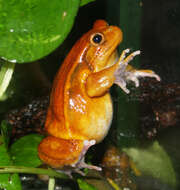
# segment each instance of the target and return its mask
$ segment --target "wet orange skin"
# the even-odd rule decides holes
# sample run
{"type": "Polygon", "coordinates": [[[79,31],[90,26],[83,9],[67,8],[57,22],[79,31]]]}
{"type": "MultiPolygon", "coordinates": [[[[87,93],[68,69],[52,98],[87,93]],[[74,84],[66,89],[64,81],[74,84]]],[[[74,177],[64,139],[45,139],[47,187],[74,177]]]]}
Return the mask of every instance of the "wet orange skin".
{"type": "Polygon", "coordinates": [[[79,160],[85,148],[85,141],[95,140],[96,143],[100,142],[106,135],[110,126],[112,118],[112,104],[110,95],[108,91],[113,84],[114,80],[114,72],[117,68],[114,63],[116,53],[116,48],[122,40],[122,32],[117,26],[109,26],[104,20],[96,20],[92,29],[81,37],[79,41],[77,41],[64,61],[56,76],[54,81],[47,115],[45,125],[45,129],[48,135],[47,137],[43,139],[38,148],[38,153],[41,160],[52,167],[56,168],[60,168],[67,165],[71,165],[74,166],[79,160]],[[93,37],[100,32],[102,39],[100,43],[96,43],[93,41],[93,37]]]}
{"type": "Polygon", "coordinates": [[[101,141],[106,135],[109,129],[111,123],[113,112],[111,98],[109,92],[110,87],[114,84],[118,85],[125,93],[129,93],[129,91],[126,87],[127,82],[130,81],[134,82],[137,88],[139,85],[139,77],[152,77],[159,81],[160,81],[160,77],[152,70],[137,70],[128,64],[135,56],[140,54],[139,50],[132,53],[126,57],[126,54],[130,51],[129,49],[123,50],[119,58],[117,57],[116,49],[122,40],[122,32],[117,26],[110,26],[103,20],[96,20],[92,29],[81,37],[79,41],[77,41],[64,61],[56,76],[53,86],[45,124],[45,129],[48,135],[47,137],[42,140],[38,148],[38,153],[41,160],[45,163],[54,168],[64,168],[64,166],[71,166],[76,169],[85,168],[101,170],[99,167],[87,165],[84,161],[84,156],[89,147],[101,141]]]}

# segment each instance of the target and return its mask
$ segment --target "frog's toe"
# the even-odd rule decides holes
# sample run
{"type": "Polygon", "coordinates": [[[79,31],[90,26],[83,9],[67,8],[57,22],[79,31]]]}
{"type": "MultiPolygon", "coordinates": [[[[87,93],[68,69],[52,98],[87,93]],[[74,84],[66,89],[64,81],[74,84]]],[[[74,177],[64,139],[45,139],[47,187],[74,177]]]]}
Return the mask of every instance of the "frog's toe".
{"type": "Polygon", "coordinates": [[[76,168],[75,167],[74,172],[79,174],[83,176],[87,175],[86,174],[78,168],[76,168]]]}
{"type": "Polygon", "coordinates": [[[129,81],[130,81],[134,82],[136,87],[139,87],[139,79],[137,78],[138,77],[132,74],[128,76],[127,79],[129,81]]]}
{"type": "Polygon", "coordinates": [[[86,168],[95,170],[100,171],[102,171],[102,168],[94,165],[90,165],[84,162],[84,158],[83,160],[80,160],[82,161],[78,163],[76,167],[81,169],[82,168],[86,168]]]}
{"type": "Polygon", "coordinates": [[[160,78],[154,71],[150,70],[136,70],[134,73],[134,76],[135,74],[136,78],[145,77],[149,77],[154,78],[158,81],[162,80],[160,78]]]}
{"type": "Polygon", "coordinates": [[[148,77],[154,78],[158,81],[160,81],[160,77],[154,72],[151,70],[134,70],[133,72],[129,72],[129,74],[127,71],[126,77],[126,81],[130,81],[134,82],[136,87],[139,87],[139,78],[148,77]]]}
{"type": "Polygon", "coordinates": [[[118,78],[120,79],[116,78],[117,79],[113,82],[120,87],[125,93],[129,94],[130,92],[126,87],[126,81],[122,79],[118,78]]]}
{"type": "Polygon", "coordinates": [[[77,169],[77,170],[80,169],[84,168],[93,169],[99,171],[103,170],[101,169],[102,168],[97,166],[86,164],[84,160],[84,156],[88,149],[95,144],[96,144],[96,140],[92,139],[94,140],[84,140],[84,145],[83,149],[79,158],[79,161],[71,166],[77,169]]]}
{"type": "Polygon", "coordinates": [[[102,170],[102,168],[94,165],[90,165],[86,163],[85,164],[84,158],[85,157],[82,158],[78,161],[79,162],[74,165],[71,166],[74,168],[74,172],[75,170],[78,174],[79,172],[82,176],[83,174],[84,173],[81,174],[80,171],[81,173],[80,169],[86,168],[95,170],[100,171],[102,170]]]}

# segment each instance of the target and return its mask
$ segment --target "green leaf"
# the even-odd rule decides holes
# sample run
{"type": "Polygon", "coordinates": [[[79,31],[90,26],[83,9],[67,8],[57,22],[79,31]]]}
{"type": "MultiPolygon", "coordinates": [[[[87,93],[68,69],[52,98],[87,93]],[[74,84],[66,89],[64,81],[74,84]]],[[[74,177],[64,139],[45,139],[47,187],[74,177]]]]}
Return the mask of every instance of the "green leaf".
{"type": "Polygon", "coordinates": [[[123,151],[125,151],[133,160],[137,168],[144,174],[150,175],[158,179],[159,179],[165,183],[175,186],[176,184],[176,177],[174,169],[171,161],[169,157],[165,151],[159,144],[158,142],[154,142],[150,147],[146,149],[134,148],[124,148],[123,151]]]}
{"type": "Polygon", "coordinates": [[[78,179],[77,181],[80,189],[83,190],[97,190],[94,186],[81,179],[78,179]]]}
{"type": "MultiPolygon", "coordinates": [[[[20,179],[18,175],[19,174],[0,174],[0,188],[8,190],[12,190],[16,189],[17,190],[21,190],[21,184],[20,179]]],[[[3,135],[1,136],[0,137],[0,166],[5,166],[12,165],[12,162],[9,155],[7,148],[7,144],[8,140],[6,140],[6,135],[7,131],[5,126],[5,122],[4,121],[1,125],[1,130],[3,131],[3,135]]]]}
{"type": "Polygon", "coordinates": [[[20,63],[29,62],[36,60],[43,57],[51,52],[61,44],[69,33],[72,26],[79,7],[80,1],[78,0],[38,0],[0,0],[0,37],[1,41],[0,46],[0,57],[11,62],[16,62],[20,63]]]}
{"type": "Polygon", "coordinates": [[[80,6],[83,6],[91,2],[94,2],[96,0],[81,0],[80,2],[80,6]]]}
{"type": "Polygon", "coordinates": [[[3,139],[4,144],[6,148],[7,149],[8,149],[10,134],[11,136],[12,127],[8,124],[6,120],[3,120],[1,123],[1,135],[3,139]]]}
{"type": "Polygon", "coordinates": [[[35,167],[36,167],[42,164],[41,160],[38,158],[37,149],[37,148],[40,142],[43,138],[43,136],[35,134],[31,134],[23,137],[17,140],[10,148],[10,154],[11,154],[14,165],[18,166],[35,167]]]}
{"type": "Polygon", "coordinates": [[[15,64],[15,63],[4,62],[4,64],[3,62],[0,70],[0,100],[2,100],[4,96],[3,96],[11,80],[13,72],[14,72],[15,64]]]}

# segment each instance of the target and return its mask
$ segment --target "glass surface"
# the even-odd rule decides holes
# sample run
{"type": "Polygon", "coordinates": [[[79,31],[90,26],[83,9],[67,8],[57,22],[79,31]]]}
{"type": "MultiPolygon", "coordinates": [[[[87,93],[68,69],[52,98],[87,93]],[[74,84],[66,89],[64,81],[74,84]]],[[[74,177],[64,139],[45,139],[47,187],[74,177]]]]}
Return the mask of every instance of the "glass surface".
{"type": "MultiPolygon", "coordinates": [[[[89,30],[96,19],[105,19],[111,24],[117,25],[122,28],[124,36],[124,40],[119,47],[119,55],[124,48],[129,48],[133,51],[140,49],[142,52],[140,56],[131,63],[136,68],[152,69],[162,78],[160,83],[152,79],[142,79],[140,87],[137,91],[132,83],[128,86],[131,91],[131,95],[127,95],[120,89],[114,85],[111,90],[114,107],[114,112],[112,124],[110,131],[104,141],[90,150],[87,156],[88,160],[101,164],[102,157],[110,145],[114,145],[120,151],[124,150],[134,160],[135,167],[139,167],[142,172],[142,176],[132,175],[128,176],[137,186],[137,190],[172,190],[179,189],[180,169],[180,140],[179,142],[180,130],[179,126],[180,120],[180,66],[179,68],[180,60],[180,0],[175,0],[171,1],[167,0],[155,0],[142,1],[122,0],[97,0],[97,1],[80,8],[72,30],[62,45],[49,55],[35,63],[29,63],[22,65],[17,65],[9,90],[11,96],[5,101],[0,103],[0,117],[4,118],[11,109],[19,109],[27,104],[32,100],[49,94],[53,79],[58,69],[74,43],[78,40],[81,35],[89,30]],[[142,153],[142,158],[134,155],[136,153],[142,153]],[[156,164],[155,159],[160,159],[160,165],[156,164]],[[147,163],[151,169],[146,170],[147,163]],[[153,168],[158,170],[153,173],[153,168]],[[144,152],[140,152],[143,148],[144,152]],[[175,187],[172,184],[176,183],[175,187]],[[157,168],[161,166],[159,170],[157,168]]],[[[24,178],[23,185],[28,189],[32,189],[31,185],[35,180],[38,189],[43,189],[47,187],[43,184],[41,188],[41,182],[35,178],[30,176],[30,183],[25,183],[28,178],[24,178]]],[[[106,176],[101,184],[95,182],[87,181],[102,189],[113,189],[111,185],[107,184],[106,176]]],[[[77,183],[72,183],[69,188],[66,182],[63,189],[73,189],[72,186],[78,190],[77,183]]],[[[58,185],[57,189],[62,189],[58,185]]],[[[116,181],[115,176],[112,180],[116,181]]],[[[136,189],[132,186],[131,189],[136,189]]]]}

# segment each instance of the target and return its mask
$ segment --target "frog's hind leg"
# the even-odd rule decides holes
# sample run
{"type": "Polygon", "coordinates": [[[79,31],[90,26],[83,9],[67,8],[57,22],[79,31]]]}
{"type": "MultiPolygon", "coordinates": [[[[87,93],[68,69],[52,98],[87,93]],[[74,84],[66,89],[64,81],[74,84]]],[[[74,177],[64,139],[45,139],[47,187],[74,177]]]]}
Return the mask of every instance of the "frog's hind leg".
{"type": "Polygon", "coordinates": [[[84,160],[85,156],[84,158],[86,151],[87,153],[87,151],[91,146],[95,145],[96,141],[94,140],[85,140],[84,142],[84,146],[80,156],[79,159],[79,161],[74,165],[78,168],[84,168],[93,169],[99,171],[103,170],[102,169],[102,168],[97,166],[86,164],[84,160]]]}
{"type": "Polygon", "coordinates": [[[42,140],[38,147],[38,154],[41,160],[45,163],[54,168],[62,168],[67,165],[70,165],[79,161],[79,156],[81,153],[84,146],[84,144],[83,140],[70,139],[70,140],[63,139],[52,136],[48,136],[42,140]]]}
{"type": "Polygon", "coordinates": [[[41,160],[45,163],[53,168],[59,169],[64,171],[66,173],[67,173],[69,169],[70,173],[74,171],[82,174],[83,173],[79,170],[83,168],[94,169],[100,171],[101,169],[100,167],[89,165],[84,162],[84,158],[85,154],[90,147],[96,143],[96,141],[94,140],[88,140],[68,139],[69,140],[58,138],[53,136],[49,136],[45,138],[44,138],[39,145],[38,150],[38,154],[41,160]]]}

